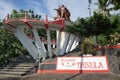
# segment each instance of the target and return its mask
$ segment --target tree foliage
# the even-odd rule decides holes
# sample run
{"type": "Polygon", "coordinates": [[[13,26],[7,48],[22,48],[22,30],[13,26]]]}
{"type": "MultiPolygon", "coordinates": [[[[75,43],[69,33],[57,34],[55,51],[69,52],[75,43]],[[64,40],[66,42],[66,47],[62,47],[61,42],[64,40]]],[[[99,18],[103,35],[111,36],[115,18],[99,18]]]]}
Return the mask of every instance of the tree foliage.
{"type": "Polygon", "coordinates": [[[10,18],[13,19],[24,18],[26,12],[27,16],[28,14],[27,18],[34,18],[39,20],[40,18],[41,20],[41,15],[37,14],[32,10],[24,10],[22,9],[18,11],[15,9],[13,9],[11,15],[10,13],[10,18]]]}
{"type": "Polygon", "coordinates": [[[109,0],[98,0],[98,2],[94,4],[98,6],[98,9],[96,11],[97,13],[101,13],[104,17],[106,17],[110,16],[110,12],[112,8],[108,7],[110,6],[110,4],[109,0]]]}
{"type": "Polygon", "coordinates": [[[69,28],[67,30],[72,33],[79,33],[81,35],[88,36],[95,35],[104,34],[107,30],[111,28],[110,19],[103,16],[102,14],[94,13],[94,15],[89,18],[83,19],[85,18],[78,18],[76,22],[70,26],[66,27],[69,28]]]}
{"type": "Polygon", "coordinates": [[[110,19],[108,17],[104,17],[102,14],[94,13],[94,14],[90,19],[91,24],[93,27],[92,32],[94,35],[105,34],[107,30],[110,30],[108,29],[112,28],[110,23],[110,19]]]}
{"type": "Polygon", "coordinates": [[[115,5],[114,6],[113,9],[115,10],[119,10],[120,8],[120,0],[109,0],[111,4],[115,5]]]}
{"type": "Polygon", "coordinates": [[[9,61],[16,57],[16,56],[20,56],[18,55],[25,53],[25,50],[20,43],[14,36],[14,35],[8,33],[4,28],[0,28],[0,64],[4,64],[4,63],[9,61]]]}
{"type": "MultiPolygon", "coordinates": [[[[75,34],[79,34],[81,36],[88,37],[92,36],[96,36],[96,42],[99,43],[99,41],[102,45],[102,43],[100,42],[105,41],[104,45],[107,44],[107,40],[106,42],[107,38],[108,40],[110,39],[110,35],[115,33],[116,32],[120,33],[120,16],[119,14],[115,15],[111,15],[111,17],[104,17],[104,15],[99,13],[95,13],[94,11],[94,15],[88,18],[78,18],[77,21],[70,26],[67,27],[67,31],[72,33],[75,34]],[[103,35],[103,39],[102,37],[103,35]]],[[[119,42],[118,40],[117,42],[119,42]]]]}
{"type": "Polygon", "coordinates": [[[66,29],[67,31],[76,35],[81,35],[88,36],[87,32],[88,34],[88,32],[86,28],[87,24],[86,26],[87,23],[87,20],[83,18],[78,18],[76,22],[66,27],[68,28],[66,29]]]}
{"type": "Polygon", "coordinates": [[[2,27],[3,23],[4,22],[0,21],[0,29],[2,27]]]}

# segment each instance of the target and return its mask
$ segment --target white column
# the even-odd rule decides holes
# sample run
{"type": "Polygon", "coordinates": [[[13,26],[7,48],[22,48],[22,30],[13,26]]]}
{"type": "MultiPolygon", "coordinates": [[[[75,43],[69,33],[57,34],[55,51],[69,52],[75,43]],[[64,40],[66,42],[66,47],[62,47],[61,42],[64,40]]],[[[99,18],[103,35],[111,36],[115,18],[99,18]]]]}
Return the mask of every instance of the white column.
{"type": "Polygon", "coordinates": [[[75,39],[75,35],[71,34],[70,33],[69,41],[67,46],[66,53],[69,53],[71,48],[73,44],[75,39]]]}
{"type": "Polygon", "coordinates": [[[56,34],[57,38],[56,40],[57,40],[56,50],[55,54],[57,55],[55,56],[59,56],[60,49],[61,39],[61,31],[57,31],[57,36],[56,34]]]}
{"type": "Polygon", "coordinates": [[[60,53],[60,55],[64,55],[65,51],[66,50],[69,38],[69,33],[66,32],[65,31],[63,36],[60,37],[64,38],[63,42],[64,40],[60,53]]]}
{"type": "Polygon", "coordinates": [[[76,36],[73,44],[70,50],[70,51],[74,50],[79,43],[79,38],[76,36]]]}
{"type": "Polygon", "coordinates": [[[32,29],[36,42],[36,45],[38,49],[39,53],[39,55],[41,55],[44,59],[46,56],[46,54],[43,47],[44,47],[41,41],[37,31],[35,27],[34,29],[32,29]]]}
{"type": "Polygon", "coordinates": [[[52,55],[51,44],[50,31],[51,30],[47,29],[47,38],[48,42],[47,46],[48,44],[48,49],[49,57],[52,58],[52,55]]]}
{"type": "Polygon", "coordinates": [[[37,58],[38,50],[36,49],[32,42],[28,37],[29,36],[25,36],[27,35],[21,30],[23,29],[18,28],[20,29],[16,29],[15,34],[14,32],[15,35],[19,40],[22,44],[27,50],[33,58],[35,61],[37,58]]]}

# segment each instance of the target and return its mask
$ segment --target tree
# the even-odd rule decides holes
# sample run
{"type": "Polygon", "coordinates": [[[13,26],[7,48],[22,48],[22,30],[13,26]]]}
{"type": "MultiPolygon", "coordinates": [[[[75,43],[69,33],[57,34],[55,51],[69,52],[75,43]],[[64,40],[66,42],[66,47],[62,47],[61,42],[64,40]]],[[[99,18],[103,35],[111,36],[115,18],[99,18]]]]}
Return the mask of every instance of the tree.
{"type": "Polygon", "coordinates": [[[0,19],[0,29],[1,27],[3,24],[3,23],[0,19]]]}
{"type": "Polygon", "coordinates": [[[94,4],[98,6],[98,10],[96,12],[103,14],[104,17],[108,17],[110,14],[111,7],[110,9],[109,7],[110,3],[109,0],[99,0],[97,1],[99,2],[94,4]]]}
{"type": "Polygon", "coordinates": [[[119,10],[120,8],[120,0],[110,0],[110,3],[114,5],[113,9],[115,10],[119,10]]]}
{"type": "MultiPolygon", "coordinates": [[[[120,15],[117,14],[117,15],[111,15],[111,17],[108,20],[106,19],[105,23],[102,23],[102,25],[99,25],[102,26],[101,28],[103,29],[103,31],[102,34],[100,34],[98,35],[98,43],[104,45],[110,44],[110,45],[115,45],[117,42],[120,42],[119,35],[120,34],[120,15]],[[107,26],[103,26],[103,24],[107,26]],[[117,33],[117,36],[116,33],[117,33]],[[108,27],[108,26],[110,26],[108,27]],[[103,27],[103,28],[102,27],[103,27]],[[108,28],[108,29],[107,28],[108,28]],[[105,30],[104,30],[105,29],[105,30]]],[[[105,19],[104,20],[105,20],[105,19]]],[[[99,26],[98,26],[99,27],[99,26]]],[[[99,28],[100,29],[100,28],[99,28]]]]}
{"type": "Polygon", "coordinates": [[[114,15],[112,15],[110,19],[111,23],[111,25],[112,27],[110,32],[112,33],[119,32],[120,34],[120,15],[118,14],[114,15]]]}
{"type": "Polygon", "coordinates": [[[96,44],[98,42],[97,37],[97,36],[101,34],[105,34],[111,29],[112,31],[113,28],[111,24],[111,22],[109,18],[108,17],[104,17],[103,15],[98,13],[94,13],[94,15],[88,18],[83,19],[85,18],[78,18],[76,22],[70,26],[68,27],[67,28],[68,31],[74,34],[79,33],[79,35],[81,35],[85,37],[95,36],[96,38],[96,44]]]}
{"type": "Polygon", "coordinates": [[[87,19],[82,18],[78,18],[75,23],[70,24],[72,25],[67,26],[66,30],[71,33],[72,33],[76,35],[81,35],[88,36],[87,29],[85,28],[86,20],[87,19]]]}
{"type": "Polygon", "coordinates": [[[4,28],[0,28],[0,64],[4,64],[6,62],[10,61],[16,57],[20,55],[25,53],[26,51],[25,50],[20,43],[13,35],[8,33],[4,28]]]}
{"type": "Polygon", "coordinates": [[[105,34],[106,31],[111,28],[111,26],[110,19],[108,17],[104,17],[103,15],[98,13],[94,13],[94,14],[90,19],[91,24],[94,26],[93,29],[93,33],[94,35],[105,34]]]}
{"type": "MultiPolygon", "coordinates": [[[[93,16],[91,16],[87,18],[79,18],[75,21],[76,22],[72,24],[67,27],[67,31],[73,33],[73,34],[77,34],[81,35],[85,37],[96,36],[96,40],[93,41],[96,41],[97,43],[99,42],[104,44],[102,45],[106,45],[108,42],[106,41],[110,39],[110,35],[113,34],[115,34],[117,32],[119,35],[120,33],[120,14],[114,15],[110,15],[110,13],[109,13],[113,8],[110,6],[112,2],[109,1],[111,0],[98,0],[98,3],[94,3],[99,6],[97,7],[99,8],[98,11],[94,11],[94,12],[93,16]]],[[[114,1],[115,4],[118,4],[120,1],[117,2],[117,0],[112,0],[110,1],[114,1]]],[[[89,1],[89,7],[91,3],[91,0],[87,0],[89,1]]],[[[120,9],[119,7],[116,8],[120,9]]]]}

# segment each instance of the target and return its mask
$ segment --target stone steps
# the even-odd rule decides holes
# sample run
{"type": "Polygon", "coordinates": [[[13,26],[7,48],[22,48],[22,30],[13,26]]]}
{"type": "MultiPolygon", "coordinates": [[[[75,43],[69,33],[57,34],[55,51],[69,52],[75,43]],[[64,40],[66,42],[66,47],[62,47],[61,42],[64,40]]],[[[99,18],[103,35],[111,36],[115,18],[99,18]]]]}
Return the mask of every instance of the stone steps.
{"type": "Polygon", "coordinates": [[[31,66],[33,67],[29,66],[25,67],[27,66],[18,66],[16,67],[8,67],[0,68],[0,74],[13,75],[20,75],[18,76],[26,75],[35,71],[35,67],[31,66]]]}
{"type": "Polygon", "coordinates": [[[0,67],[0,69],[30,69],[34,67],[28,66],[10,66],[6,67],[2,68],[4,67],[0,67]]]}
{"type": "Polygon", "coordinates": [[[13,68],[15,69],[10,69],[4,68],[6,69],[0,69],[0,71],[6,71],[10,72],[8,71],[17,72],[15,71],[19,72],[23,72],[31,70],[29,69],[22,69],[24,68],[19,69],[13,68]]]}
{"type": "Polygon", "coordinates": [[[35,65],[35,63],[11,63],[7,66],[15,67],[19,66],[20,68],[20,66],[25,67],[34,67],[35,65]]]}
{"type": "Polygon", "coordinates": [[[18,75],[19,76],[26,75],[26,72],[19,72],[15,71],[17,72],[7,71],[0,71],[0,74],[11,75],[18,75]]]}
{"type": "Polygon", "coordinates": [[[7,64],[6,66],[0,66],[0,76],[4,75],[5,76],[21,76],[33,73],[35,73],[37,65],[36,65],[34,60],[30,57],[29,58],[27,54],[27,58],[26,56],[20,56],[7,64]]]}

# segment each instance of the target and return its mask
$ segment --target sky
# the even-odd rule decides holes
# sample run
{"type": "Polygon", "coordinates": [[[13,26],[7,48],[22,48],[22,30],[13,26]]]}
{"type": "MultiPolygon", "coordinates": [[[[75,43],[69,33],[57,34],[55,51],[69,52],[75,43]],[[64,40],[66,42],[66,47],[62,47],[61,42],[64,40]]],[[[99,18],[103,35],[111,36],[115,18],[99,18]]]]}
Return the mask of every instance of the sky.
{"type": "MultiPolygon", "coordinates": [[[[71,20],[74,21],[79,17],[82,18],[83,16],[83,18],[91,16],[89,15],[88,4],[88,0],[0,0],[0,19],[1,19],[5,18],[7,14],[10,14],[13,9],[19,10],[22,9],[27,10],[31,9],[35,11],[35,13],[43,15],[47,15],[46,14],[50,16],[51,17],[57,16],[56,15],[56,11],[53,9],[58,8],[58,6],[63,4],[64,5],[68,8],[71,14],[71,20]]],[[[97,10],[97,6],[93,4],[98,1],[96,0],[92,0],[91,9],[91,14],[96,8],[97,10]]]]}

